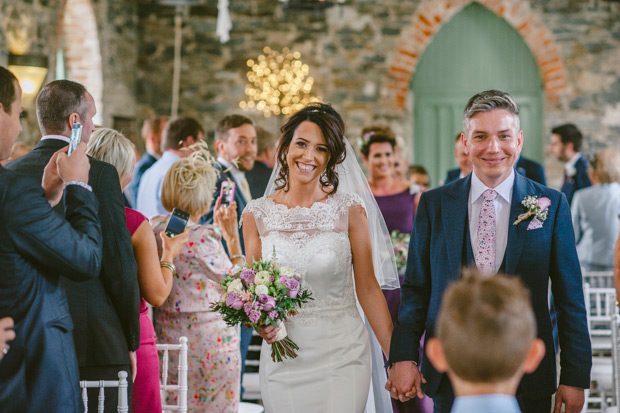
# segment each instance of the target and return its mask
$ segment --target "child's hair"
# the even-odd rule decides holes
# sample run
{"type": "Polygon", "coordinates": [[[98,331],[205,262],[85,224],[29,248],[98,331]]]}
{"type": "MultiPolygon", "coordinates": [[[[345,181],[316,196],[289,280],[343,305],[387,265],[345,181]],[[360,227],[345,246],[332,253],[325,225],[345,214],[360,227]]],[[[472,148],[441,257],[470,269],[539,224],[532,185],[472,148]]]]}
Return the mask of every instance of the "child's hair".
{"type": "Polygon", "coordinates": [[[536,335],[536,322],[529,296],[529,292],[517,278],[500,275],[485,278],[473,270],[464,270],[462,279],[448,287],[443,298],[437,324],[437,336],[441,344],[450,370],[462,380],[478,383],[493,383],[507,380],[514,375],[522,364],[536,335]]]}
{"type": "Polygon", "coordinates": [[[188,157],[180,159],[173,164],[166,174],[162,185],[161,196],[162,204],[166,210],[171,211],[176,207],[192,215],[206,213],[209,209],[212,202],[218,173],[214,165],[214,161],[207,148],[206,142],[200,141],[189,148],[192,152],[188,157]]]}

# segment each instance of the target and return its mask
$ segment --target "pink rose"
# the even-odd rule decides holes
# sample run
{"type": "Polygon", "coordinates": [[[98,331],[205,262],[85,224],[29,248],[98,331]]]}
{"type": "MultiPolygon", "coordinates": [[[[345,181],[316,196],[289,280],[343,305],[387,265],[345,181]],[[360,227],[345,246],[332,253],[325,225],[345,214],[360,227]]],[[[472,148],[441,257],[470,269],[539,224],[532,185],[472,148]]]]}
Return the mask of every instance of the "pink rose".
{"type": "Polygon", "coordinates": [[[272,311],[275,307],[276,303],[274,298],[272,296],[264,294],[262,294],[257,298],[260,303],[264,311],[268,312],[272,311]]]}
{"type": "Polygon", "coordinates": [[[236,310],[240,310],[243,306],[243,302],[238,295],[234,292],[230,292],[226,300],[226,304],[227,306],[236,310]]]}

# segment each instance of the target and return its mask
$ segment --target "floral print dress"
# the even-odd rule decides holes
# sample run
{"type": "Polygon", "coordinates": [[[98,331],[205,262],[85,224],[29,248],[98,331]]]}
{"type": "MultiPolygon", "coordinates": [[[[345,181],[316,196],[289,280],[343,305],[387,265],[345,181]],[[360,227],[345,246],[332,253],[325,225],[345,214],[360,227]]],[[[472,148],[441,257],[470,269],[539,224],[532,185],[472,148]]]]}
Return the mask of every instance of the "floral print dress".
{"type": "MultiPolygon", "coordinates": [[[[174,261],[177,273],[174,277],[171,294],[162,306],[154,309],[154,318],[155,330],[160,343],[176,344],[181,336],[186,336],[188,340],[189,367],[188,374],[188,411],[203,412],[235,412],[239,409],[241,361],[239,346],[239,336],[237,328],[227,326],[219,314],[211,311],[210,304],[220,298],[219,280],[231,271],[233,266],[222,246],[220,235],[213,226],[190,224],[187,229],[190,238],[174,261]]],[[[165,229],[169,216],[155,216],[150,221],[159,243],[159,232],[165,229]]],[[[177,362],[170,352],[169,383],[177,383],[177,362]]],[[[166,403],[174,403],[175,392],[167,395],[166,403]]]]}

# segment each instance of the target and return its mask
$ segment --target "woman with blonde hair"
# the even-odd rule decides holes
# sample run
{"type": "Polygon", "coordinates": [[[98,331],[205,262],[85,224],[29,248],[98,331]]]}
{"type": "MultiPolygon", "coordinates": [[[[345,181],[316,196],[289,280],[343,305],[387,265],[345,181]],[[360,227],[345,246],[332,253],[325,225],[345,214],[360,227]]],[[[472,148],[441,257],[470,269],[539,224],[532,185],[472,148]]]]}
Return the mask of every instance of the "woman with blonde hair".
{"type": "MultiPolygon", "coordinates": [[[[168,343],[176,343],[181,336],[188,337],[189,352],[188,405],[190,411],[228,412],[239,410],[241,359],[239,347],[239,336],[236,328],[229,327],[218,314],[210,309],[211,303],[220,299],[220,279],[233,270],[233,262],[241,266],[245,261],[241,251],[237,220],[236,205],[233,201],[230,206],[216,206],[215,225],[198,225],[199,218],[209,210],[213,196],[217,173],[205,144],[200,143],[191,148],[195,151],[190,155],[175,162],[168,171],[163,181],[161,197],[162,204],[169,212],[176,208],[188,213],[190,217],[187,226],[188,240],[174,263],[176,270],[172,292],[161,308],[155,310],[154,316],[155,328],[159,338],[168,343]],[[227,256],[221,241],[223,236],[232,257],[227,256]]],[[[165,227],[169,216],[159,216],[151,217],[151,225],[156,233],[165,227]]],[[[173,365],[171,371],[176,371],[173,365]]]]}
{"type": "MultiPolygon", "coordinates": [[[[168,237],[161,231],[159,235],[163,246],[160,263],[156,241],[146,217],[133,209],[125,208],[127,227],[131,235],[133,250],[138,268],[138,280],[141,294],[140,313],[140,346],[136,353],[137,369],[133,370],[132,411],[149,413],[154,412],[161,412],[161,402],[159,386],[159,364],[156,346],[156,339],[152,323],[148,315],[147,302],[156,307],[161,305],[171,292],[173,273],[170,262],[177,256],[187,239],[187,234],[183,233],[173,238],[168,237]]],[[[92,133],[87,146],[87,154],[96,159],[112,164],[118,172],[122,190],[131,182],[135,162],[134,145],[122,134],[112,129],[101,128],[92,133]]]]}
{"type": "Polygon", "coordinates": [[[607,148],[597,153],[590,167],[589,173],[593,186],[576,191],[572,200],[571,209],[577,247],[577,251],[581,265],[587,271],[613,271],[615,242],[619,232],[620,226],[619,216],[620,210],[620,151],[613,148],[607,148]]]}

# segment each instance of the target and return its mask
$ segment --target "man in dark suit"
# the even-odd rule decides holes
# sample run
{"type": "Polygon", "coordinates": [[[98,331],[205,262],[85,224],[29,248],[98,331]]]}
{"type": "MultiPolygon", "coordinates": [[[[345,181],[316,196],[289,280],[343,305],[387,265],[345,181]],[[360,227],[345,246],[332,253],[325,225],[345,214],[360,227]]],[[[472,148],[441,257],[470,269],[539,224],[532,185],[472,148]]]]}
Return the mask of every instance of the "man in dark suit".
{"type": "Polygon", "coordinates": [[[461,133],[456,135],[455,144],[454,155],[455,159],[459,165],[459,167],[448,171],[444,184],[450,183],[466,176],[470,173],[472,169],[472,165],[468,155],[465,152],[465,150],[461,140],[461,133]]]}
{"type": "MultiPolygon", "coordinates": [[[[551,395],[556,391],[555,406],[565,405],[567,413],[579,412],[584,402],[584,388],[590,387],[591,349],[587,326],[580,268],[576,252],[568,202],[562,194],[532,181],[515,172],[514,166],[522,148],[523,137],[519,127],[518,109],[512,97],[504,92],[493,90],[480,93],[469,100],[464,113],[463,143],[473,163],[473,173],[466,178],[424,193],[421,198],[413,229],[398,321],[395,326],[390,348],[390,380],[387,385],[393,394],[405,400],[417,394],[421,396],[421,375],[416,366],[418,362],[418,342],[426,329],[426,339],[435,336],[435,322],[445,289],[451,282],[460,279],[461,268],[474,265],[490,277],[499,271],[519,278],[529,290],[538,326],[538,335],[545,343],[546,355],[535,372],[522,378],[517,395],[522,411],[548,413],[551,409],[551,395]],[[556,364],[548,302],[549,279],[551,283],[558,316],[561,362],[560,386],[556,389],[556,364]],[[547,209],[547,214],[531,215],[517,223],[519,216],[529,210],[521,202],[527,198],[547,209]]],[[[454,398],[448,378],[434,369],[425,356],[420,365],[425,379],[424,391],[435,400],[435,412],[449,412],[454,398]]]]}
{"type": "MultiPolygon", "coordinates": [[[[100,274],[102,237],[97,212],[98,202],[88,184],[89,161],[85,154],[86,144],[81,144],[69,158],[64,150],[55,153],[45,170],[44,191],[41,187],[41,178],[37,181],[0,167],[0,269],[0,319],[14,319],[15,338],[8,347],[2,345],[5,356],[0,362],[0,410],[10,412],[78,412],[84,410],[80,397],[78,369],[72,334],[73,326],[64,290],[60,284],[59,273],[76,282],[91,280],[100,274]],[[63,180],[65,199],[61,217],[49,205],[58,202],[63,192],[63,180]]],[[[12,145],[20,132],[21,90],[13,74],[0,66],[0,160],[8,159],[12,145]]]]}
{"type": "MultiPolygon", "coordinates": [[[[100,276],[83,284],[61,279],[68,298],[71,316],[75,325],[74,338],[81,380],[117,380],[118,370],[125,370],[131,375],[130,363],[135,364],[135,352],[139,345],[140,334],[139,325],[139,289],[137,281],[137,267],[134,259],[130,235],[127,228],[118,173],[112,165],[91,158],[89,182],[99,202],[98,214],[103,236],[103,256],[100,276]]],[[[47,84],[38,95],[36,108],[39,124],[43,137],[32,152],[8,164],[8,169],[27,175],[41,182],[45,166],[55,152],[67,146],[73,124],[79,123],[83,124],[82,141],[86,143],[94,129],[92,118],[96,112],[94,100],[82,85],[71,81],[59,80],[47,84]]],[[[106,411],[115,411],[117,392],[108,392],[106,399],[106,411]]],[[[96,391],[88,398],[92,403],[90,410],[95,410],[97,402],[96,391]]],[[[58,213],[62,213],[64,206],[62,202],[55,208],[58,213]]]]}
{"type": "Polygon", "coordinates": [[[544,169],[542,165],[534,161],[529,159],[522,156],[519,156],[518,160],[515,167],[516,171],[522,175],[530,179],[543,185],[546,185],[546,181],[544,169]]]}
{"type": "Polygon", "coordinates": [[[131,200],[131,204],[136,208],[137,196],[140,183],[143,174],[147,170],[162,156],[161,140],[163,130],[168,120],[167,116],[154,116],[144,121],[141,131],[141,135],[145,143],[145,152],[137,162],[134,169],[132,181],[126,189],[126,192],[131,200]]]}
{"type": "Polygon", "coordinates": [[[561,190],[566,196],[569,204],[571,204],[574,192],[580,189],[591,186],[592,184],[587,173],[588,165],[586,160],[580,152],[583,140],[583,136],[580,130],[573,124],[563,124],[552,129],[550,149],[553,153],[560,161],[565,162],[564,169],[564,181],[561,190]]]}
{"type": "MultiPolygon", "coordinates": [[[[214,208],[219,198],[222,182],[228,180],[234,183],[236,188],[234,195],[234,200],[237,205],[237,212],[240,217],[248,202],[252,199],[249,184],[245,176],[254,166],[257,153],[257,134],[252,120],[245,116],[233,114],[225,117],[219,121],[215,131],[215,146],[218,154],[217,163],[221,173],[217,181],[212,205],[210,211],[200,220],[207,223],[213,223],[214,208]]],[[[240,337],[240,348],[242,359],[242,373],[241,377],[242,383],[246,358],[252,335],[252,331],[242,325],[240,337]]],[[[242,229],[239,227],[239,232],[242,250],[244,251],[242,229]]]]}
{"type": "Polygon", "coordinates": [[[276,154],[275,150],[276,140],[275,136],[260,126],[256,126],[257,144],[257,154],[253,168],[245,173],[250,189],[251,194],[254,199],[264,196],[266,188],[270,178],[275,162],[275,158],[276,154]]]}

